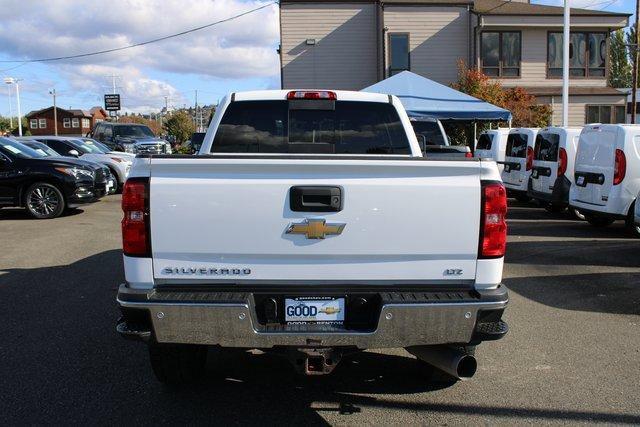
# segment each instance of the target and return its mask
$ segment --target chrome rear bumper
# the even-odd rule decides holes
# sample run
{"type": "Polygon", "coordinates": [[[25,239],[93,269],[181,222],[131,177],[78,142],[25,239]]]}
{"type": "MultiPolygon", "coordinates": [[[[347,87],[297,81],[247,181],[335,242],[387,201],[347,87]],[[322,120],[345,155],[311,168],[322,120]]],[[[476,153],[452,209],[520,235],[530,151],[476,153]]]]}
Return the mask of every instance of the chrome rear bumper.
{"type": "Polygon", "coordinates": [[[426,299],[412,300],[401,295],[398,299],[384,300],[381,306],[376,327],[369,330],[352,330],[330,325],[265,325],[259,323],[251,295],[236,293],[216,293],[214,298],[159,298],[156,291],[138,291],[121,284],[117,300],[125,316],[118,326],[118,332],[129,338],[152,339],[160,343],[198,344],[248,348],[270,348],[276,346],[319,347],[353,346],[361,349],[374,348],[395,348],[422,345],[453,344],[464,344],[500,338],[507,332],[506,324],[499,319],[508,301],[508,294],[505,287],[479,292],[468,292],[474,298],[457,296],[445,300],[439,299],[430,300],[425,292],[426,299]],[[130,321],[131,313],[136,313],[136,319],[147,319],[138,323],[130,321]]]}

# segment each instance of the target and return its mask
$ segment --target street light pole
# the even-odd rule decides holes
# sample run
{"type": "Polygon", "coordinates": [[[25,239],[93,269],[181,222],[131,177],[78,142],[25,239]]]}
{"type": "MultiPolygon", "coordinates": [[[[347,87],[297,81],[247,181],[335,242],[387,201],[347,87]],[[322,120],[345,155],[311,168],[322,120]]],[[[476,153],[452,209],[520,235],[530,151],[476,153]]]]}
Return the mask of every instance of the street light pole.
{"type": "Polygon", "coordinates": [[[58,136],[58,129],[57,114],[56,95],[56,91],[54,87],[49,93],[53,96],[53,100],[54,120],[54,132],[55,136],[58,136]]]}
{"type": "Polygon", "coordinates": [[[630,122],[634,124],[636,123],[637,105],[637,95],[636,95],[638,83],[638,62],[639,58],[640,38],[640,34],[638,30],[639,22],[639,18],[638,13],[640,10],[640,0],[636,0],[635,27],[635,46],[633,46],[633,59],[632,82],[632,97],[631,114],[631,118],[630,122]]]}
{"type": "Polygon", "coordinates": [[[10,130],[14,129],[13,128],[13,118],[12,101],[12,97],[11,90],[10,86],[7,86],[8,93],[9,97],[9,108],[10,116],[9,114],[10,122],[10,130]]]}
{"type": "Polygon", "coordinates": [[[20,102],[19,89],[19,82],[23,80],[10,77],[6,77],[5,79],[4,77],[4,82],[9,85],[14,84],[15,84],[16,88],[17,107],[18,119],[18,124],[19,136],[22,136],[22,119],[20,102]]]}
{"type": "Polygon", "coordinates": [[[562,122],[564,127],[568,126],[569,95],[569,48],[570,26],[570,17],[569,0],[564,0],[564,12],[563,45],[563,76],[562,99],[562,122]]]}

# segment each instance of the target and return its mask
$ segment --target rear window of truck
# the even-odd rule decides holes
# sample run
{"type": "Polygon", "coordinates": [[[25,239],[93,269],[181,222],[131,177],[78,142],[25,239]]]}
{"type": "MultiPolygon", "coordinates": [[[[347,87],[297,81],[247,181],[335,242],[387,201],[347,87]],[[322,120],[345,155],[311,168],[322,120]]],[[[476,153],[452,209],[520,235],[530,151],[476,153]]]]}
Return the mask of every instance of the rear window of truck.
{"type": "Polygon", "coordinates": [[[538,134],[536,138],[535,146],[534,151],[534,159],[541,161],[550,161],[554,162],[557,161],[558,156],[559,138],[559,134],[538,134]]]}
{"type": "Polygon", "coordinates": [[[508,135],[505,155],[508,157],[522,158],[526,158],[527,144],[528,136],[523,134],[515,133],[508,135]]]}
{"type": "Polygon", "coordinates": [[[476,149],[481,150],[490,150],[492,146],[492,136],[491,136],[487,134],[481,134],[478,139],[477,146],[476,144],[476,149]]]}
{"type": "Polygon", "coordinates": [[[216,153],[297,153],[320,154],[411,154],[409,142],[396,110],[391,104],[353,101],[337,101],[329,103],[317,103],[315,108],[312,101],[305,104],[298,104],[301,108],[296,107],[285,100],[271,100],[267,101],[237,101],[230,104],[223,116],[212,145],[211,152],[216,153]]]}

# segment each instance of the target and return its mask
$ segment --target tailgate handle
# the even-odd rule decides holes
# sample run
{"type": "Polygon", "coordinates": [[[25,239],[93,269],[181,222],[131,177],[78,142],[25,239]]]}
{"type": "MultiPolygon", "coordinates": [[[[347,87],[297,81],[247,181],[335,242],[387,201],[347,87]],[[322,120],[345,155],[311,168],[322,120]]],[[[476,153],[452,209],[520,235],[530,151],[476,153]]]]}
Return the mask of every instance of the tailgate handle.
{"type": "Polygon", "coordinates": [[[290,207],[291,211],[304,212],[337,212],[342,210],[343,205],[342,188],[333,186],[295,186],[290,188],[289,196],[290,200],[290,207]]]}

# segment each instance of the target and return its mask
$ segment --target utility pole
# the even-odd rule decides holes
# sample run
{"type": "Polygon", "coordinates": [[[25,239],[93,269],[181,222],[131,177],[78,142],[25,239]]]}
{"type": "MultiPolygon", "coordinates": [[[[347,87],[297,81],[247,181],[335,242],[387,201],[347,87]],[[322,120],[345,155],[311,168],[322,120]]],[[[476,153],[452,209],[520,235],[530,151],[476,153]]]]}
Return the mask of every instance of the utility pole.
{"type": "Polygon", "coordinates": [[[9,102],[10,120],[10,130],[14,129],[13,128],[13,119],[12,100],[12,95],[10,86],[7,86],[8,93],[9,97],[9,102]]]}
{"type": "Polygon", "coordinates": [[[195,93],[195,100],[194,123],[195,121],[196,132],[198,132],[198,125],[199,127],[198,118],[198,91],[196,88],[195,93]]]}
{"type": "Polygon", "coordinates": [[[48,92],[53,96],[53,101],[54,121],[54,132],[55,136],[58,136],[58,129],[57,114],[56,95],[56,91],[54,87],[53,89],[48,92]]]}
{"type": "Polygon", "coordinates": [[[637,106],[637,95],[636,95],[638,84],[638,64],[639,56],[640,38],[640,34],[638,30],[640,20],[638,14],[640,11],[640,0],[636,0],[635,21],[635,44],[633,47],[633,60],[632,83],[632,95],[631,118],[631,123],[634,124],[636,123],[637,106]]]}
{"type": "Polygon", "coordinates": [[[563,106],[562,115],[562,120],[564,128],[568,126],[569,95],[569,48],[570,26],[570,15],[569,0],[564,0],[564,12],[563,45],[563,76],[562,99],[563,106]]]}
{"type": "Polygon", "coordinates": [[[23,136],[22,129],[22,120],[20,100],[19,89],[19,83],[23,79],[19,79],[10,77],[5,77],[4,80],[5,84],[11,85],[14,84],[16,88],[17,107],[18,119],[18,128],[19,136],[23,136]]]}

